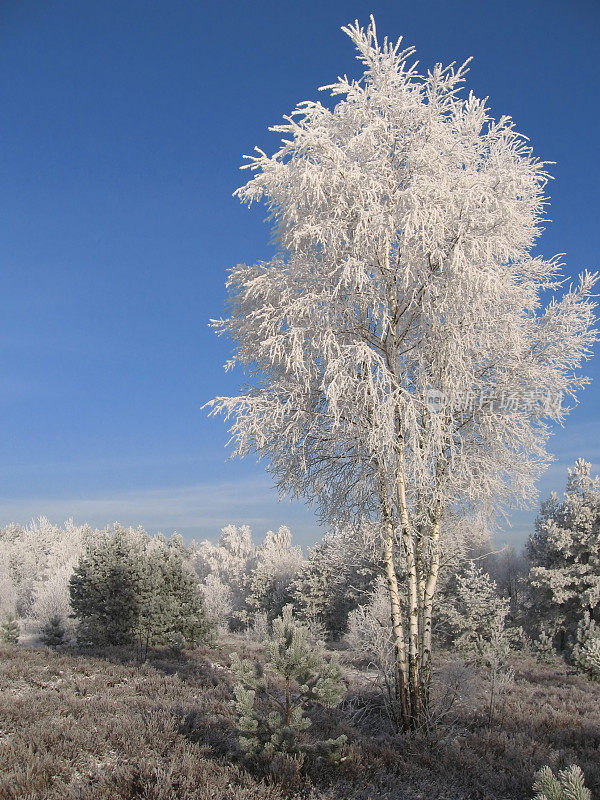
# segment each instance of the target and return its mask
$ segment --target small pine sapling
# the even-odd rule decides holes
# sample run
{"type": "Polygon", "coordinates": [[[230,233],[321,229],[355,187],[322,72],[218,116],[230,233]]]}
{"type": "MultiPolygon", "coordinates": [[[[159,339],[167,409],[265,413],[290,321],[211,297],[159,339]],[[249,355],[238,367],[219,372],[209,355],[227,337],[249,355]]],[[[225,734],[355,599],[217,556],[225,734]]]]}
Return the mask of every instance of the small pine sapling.
{"type": "Polygon", "coordinates": [[[234,688],[235,699],[233,705],[238,717],[240,745],[247,754],[271,757],[278,752],[299,758],[310,752],[337,762],[340,758],[345,736],[309,743],[300,737],[312,724],[307,713],[311,705],[334,707],[340,702],[345,691],[341,668],[337,659],[333,656],[328,662],[310,635],[309,630],[294,618],[291,605],[285,605],[281,616],[273,621],[273,632],[266,642],[266,669],[259,663],[253,663],[233,653],[231,660],[238,682],[234,688]],[[283,689],[276,685],[275,678],[283,679],[283,689]]]}
{"type": "Polygon", "coordinates": [[[545,628],[542,627],[540,631],[539,636],[532,641],[532,649],[536,659],[539,663],[548,665],[556,662],[556,652],[553,643],[553,639],[551,635],[549,635],[545,628]]]}
{"type": "Polygon", "coordinates": [[[584,786],[584,776],[579,766],[573,765],[569,768],[558,772],[558,778],[554,776],[550,768],[545,766],[536,774],[533,789],[536,793],[533,800],[591,800],[591,791],[584,786]]]}
{"type": "Polygon", "coordinates": [[[40,637],[43,644],[49,647],[58,647],[63,646],[68,643],[68,638],[62,618],[58,615],[53,615],[46,624],[41,628],[40,637]]]}
{"type": "Polygon", "coordinates": [[[20,632],[19,624],[13,616],[8,616],[0,626],[0,640],[6,644],[18,644],[20,632]]]}

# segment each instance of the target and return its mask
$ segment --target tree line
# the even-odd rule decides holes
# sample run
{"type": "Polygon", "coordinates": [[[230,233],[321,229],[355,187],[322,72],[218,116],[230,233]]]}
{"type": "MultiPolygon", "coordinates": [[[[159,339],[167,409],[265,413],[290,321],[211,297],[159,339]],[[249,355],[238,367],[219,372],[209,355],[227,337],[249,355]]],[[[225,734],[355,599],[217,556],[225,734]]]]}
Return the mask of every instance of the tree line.
{"type": "MultiPolygon", "coordinates": [[[[100,531],[68,522],[62,528],[42,519],[26,527],[11,524],[0,530],[0,618],[4,637],[14,641],[20,633],[56,644],[71,642],[93,646],[136,645],[142,655],[154,644],[183,648],[214,640],[220,633],[244,631],[262,641],[287,606],[317,640],[346,639],[355,649],[367,651],[379,666],[392,703],[394,680],[393,640],[385,574],[385,533],[370,523],[358,529],[339,528],[303,554],[285,525],[255,544],[249,526],[226,525],[217,541],[186,542],[176,533],[169,538],[118,525],[100,531]]],[[[509,549],[494,553],[488,533],[477,519],[468,520],[443,543],[438,606],[433,621],[433,637],[438,647],[491,659],[491,649],[506,650],[527,640],[540,659],[565,657],[591,677],[600,680],[600,488],[589,463],[579,459],[570,470],[562,499],[555,492],[542,505],[534,528],[521,555],[509,549]]],[[[399,559],[395,566],[400,582],[405,579],[406,563],[399,559]]]]}

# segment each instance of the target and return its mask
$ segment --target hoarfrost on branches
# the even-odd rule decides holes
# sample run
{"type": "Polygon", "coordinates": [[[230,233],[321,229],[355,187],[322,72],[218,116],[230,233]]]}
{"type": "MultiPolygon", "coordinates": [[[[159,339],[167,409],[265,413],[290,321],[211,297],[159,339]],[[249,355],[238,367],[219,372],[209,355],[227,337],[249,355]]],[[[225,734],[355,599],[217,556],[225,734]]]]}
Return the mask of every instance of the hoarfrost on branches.
{"type": "Polygon", "coordinates": [[[464,509],[499,509],[528,502],[535,494],[535,481],[550,459],[545,447],[551,421],[563,422],[568,404],[587,380],[576,372],[596,339],[592,293],[597,276],[586,272],[561,294],[560,260],[530,254],[542,229],[548,171],[508,116],[493,120],[484,100],[461,92],[468,66],[440,65],[419,73],[413,48],[377,38],[374,19],[365,31],[357,22],[343,29],[354,43],[365,72],[358,81],[342,77],[327,87],[336,103],[302,102],[273,131],[282,134],[282,145],[271,157],[259,149],[247,161],[253,177],[235,192],[243,203],[263,202],[267,208],[278,250],[272,261],[234,267],[229,275],[230,314],[213,325],[233,340],[235,350],[226,368],[243,367],[250,383],[239,396],[213,399],[212,413],[223,412],[230,421],[234,453],[265,458],[281,492],[315,499],[329,522],[377,520],[388,530],[385,551],[405,727],[417,725],[427,702],[431,659],[431,620],[440,559],[440,536],[448,515],[464,509]],[[399,587],[393,564],[398,541],[407,564],[406,587],[399,587]],[[541,307],[542,292],[555,295],[548,307],[541,307]],[[400,593],[405,593],[406,614],[402,612],[400,593]]]}
{"type": "Polygon", "coordinates": [[[561,501],[554,492],[542,505],[541,512],[527,546],[530,563],[529,583],[533,607],[546,618],[554,632],[560,627],[565,634],[571,635],[585,611],[600,622],[600,484],[598,476],[592,477],[590,463],[578,458],[573,468],[568,470],[567,488],[561,501]]]}
{"type": "Polygon", "coordinates": [[[278,616],[291,598],[291,584],[304,563],[301,549],[292,545],[292,534],[288,527],[282,524],[276,532],[268,531],[259,547],[253,543],[251,530],[248,525],[227,525],[222,530],[217,544],[206,540],[193,548],[193,557],[195,568],[203,582],[203,592],[206,599],[208,613],[222,626],[228,624],[237,627],[249,624],[253,615],[266,613],[271,620],[278,616]]]}

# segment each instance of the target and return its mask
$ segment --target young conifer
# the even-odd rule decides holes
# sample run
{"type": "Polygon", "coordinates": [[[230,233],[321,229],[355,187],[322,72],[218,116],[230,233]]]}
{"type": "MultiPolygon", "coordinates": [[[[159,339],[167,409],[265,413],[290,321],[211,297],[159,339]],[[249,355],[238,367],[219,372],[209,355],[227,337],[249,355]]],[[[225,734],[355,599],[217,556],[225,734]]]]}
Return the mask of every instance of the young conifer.
{"type": "Polygon", "coordinates": [[[291,605],[285,605],[281,616],[274,621],[272,634],[266,644],[266,669],[245,659],[240,659],[236,652],[232,656],[232,667],[239,681],[234,689],[235,699],[233,704],[238,716],[240,744],[247,754],[271,757],[277,752],[298,756],[311,751],[337,761],[346,738],[342,735],[334,739],[310,743],[300,735],[312,725],[308,713],[311,706],[318,705],[333,707],[339,703],[345,691],[340,665],[334,656],[327,662],[320,647],[311,638],[309,630],[294,618],[291,605]]]}
{"type": "Polygon", "coordinates": [[[53,615],[41,630],[40,637],[43,644],[49,647],[59,647],[64,645],[68,642],[68,638],[62,618],[58,615],[53,615]]]}
{"type": "Polygon", "coordinates": [[[560,771],[556,778],[548,766],[543,767],[535,776],[534,790],[536,794],[533,800],[591,800],[591,791],[584,786],[584,777],[580,768],[573,764],[570,768],[560,771]]]}
{"type": "Polygon", "coordinates": [[[18,644],[20,631],[19,625],[17,621],[13,616],[8,616],[0,626],[0,641],[6,644],[18,644]]]}

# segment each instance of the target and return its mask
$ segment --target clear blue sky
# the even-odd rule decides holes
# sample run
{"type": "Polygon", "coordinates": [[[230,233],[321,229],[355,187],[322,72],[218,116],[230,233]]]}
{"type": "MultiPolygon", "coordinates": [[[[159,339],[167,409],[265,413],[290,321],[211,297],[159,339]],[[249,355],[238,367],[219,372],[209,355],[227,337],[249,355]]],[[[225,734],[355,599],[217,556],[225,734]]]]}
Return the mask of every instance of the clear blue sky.
{"type": "MultiPolygon", "coordinates": [[[[570,273],[599,264],[599,86],[600,5],[594,0],[471,0],[267,2],[224,2],[124,0],[53,1],[5,0],[0,7],[0,264],[2,312],[0,316],[0,524],[46,514],[58,522],[71,515],[101,526],[116,519],[193,536],[215,536],[226,522],[250,522],[257,534],[286,521],[304,544],[322,536],[313,513],[299,504],[279,504],[260,465],[225,461],[226,428],[220,420],[208,420],[198,407],[214,395],[234,391],[240,376],[225,376],[221,369],[230,345],[212,334],[206,323],[223,310],[226,267],[270,255],[263,212],[244,209],[230,194],[244,179],[237,166],[255,144],[272,151],[278,140],[265,130],[301,100],[322,97],[315,89],[344,73],[359,75],[360,67],[340,26],[357,18],[365,24],[373,11],[379,32],[415,45],[422,65],[474,57],[468,86],[489,99],[494,115],[511,114],[540,157],[554,161],[549,227],[539,246],[545,255],[566,251],[570,273]]],[[[543,480],[542,491],[563,486],[565,466],[579,454],[599,465],[598,380],[551,444],[560,459],[543,480]]],[[[533,515],[518,514],[511,537],[521,539],[533,515]]],[[[598,376],[598,360],[588,370],[598,376]]]]}

